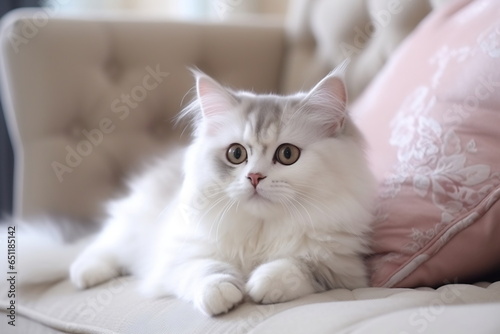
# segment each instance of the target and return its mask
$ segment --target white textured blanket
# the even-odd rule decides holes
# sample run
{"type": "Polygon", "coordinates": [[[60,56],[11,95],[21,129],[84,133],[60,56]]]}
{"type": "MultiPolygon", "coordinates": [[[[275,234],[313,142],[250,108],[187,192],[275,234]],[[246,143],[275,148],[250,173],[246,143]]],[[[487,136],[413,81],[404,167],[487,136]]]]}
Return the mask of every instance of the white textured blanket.
{"type": "MultiPolygon", "coordinates": [[[[436,289],[400,289],[370,288],[354,290],[336,290],[308,296],[292,302],[272,305],[256,305],[248,303],[223,316],[212,318],[203,315],[184,302],[168,298],[156,300],[143,299],[136,292],[135,282],[128,278],[121,278],[93,289],[78,292],[66,281],[53,285],[35,286],[18,291],[16,298],[15,328],[8,324],[9,317],[4,314],[0,323],[0,333],[57,333],[61,332],[78,333],[201,333],[252,333],[256,334],[279,333],[402,333],[500,333],[500,283],[470,285],[452,284],[436,289]]],[[[8,312],[7,286],[2,281],[0,302],[1,312],[8,312]]]]}

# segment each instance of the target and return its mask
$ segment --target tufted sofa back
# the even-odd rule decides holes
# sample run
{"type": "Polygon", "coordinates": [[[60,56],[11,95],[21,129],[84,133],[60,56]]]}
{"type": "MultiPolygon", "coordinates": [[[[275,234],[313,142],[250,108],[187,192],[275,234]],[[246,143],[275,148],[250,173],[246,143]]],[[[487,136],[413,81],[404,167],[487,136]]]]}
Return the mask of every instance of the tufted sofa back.
{"type": "Polygon", "coordinates": [[[266,92],[289,93],[308,88],[347,56],[353,60],[347,76],[351,99],[357,96],[381,67],[399,43],[432,8],[428,1],[402,1],[396,9],[391,0],[354,1],[293,0],[285,27],[262,20],[246,23],[194,23],[147,19],[121,15],[110,16],[66,17],[43,9],[14,11],[2,20],[1,51],[2,99],[16,155],[15,215],[29,216],[47,213],[88,219],[101,213],[103,200],[120,193],[124,176],[138,170],[152,155],[190,137],[183,127],[174,127],[172,121],[182,107],[190,98],[188,93],[194,82],[186,67],[195,66],[234,88],[266,92]]]}

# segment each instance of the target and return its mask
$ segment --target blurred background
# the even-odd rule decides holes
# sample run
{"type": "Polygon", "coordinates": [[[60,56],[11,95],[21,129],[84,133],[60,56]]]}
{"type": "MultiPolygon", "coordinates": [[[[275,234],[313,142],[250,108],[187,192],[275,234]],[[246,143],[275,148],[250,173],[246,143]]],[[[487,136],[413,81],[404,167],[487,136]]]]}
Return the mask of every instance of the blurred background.
{"type": "Polygon", "coordinates": [[[108,10],[128,10],[137,13],[160,15],[185,19],[225,19],[247,14],[270,15],[278,17],[283,17],[289,0],[180,0],[78,0],[46,0],[41,3],[42,5],[63,10],[74,11],[97,10],[95,9],[108,10]]]}
{"type": "MultiPolygon", "coordinates": [[[[255,15],[268,17],[277,20],[284,20],[289,0],[165,0],[0,0],[0,18],[10,10],[23,7],[44,7],[54,12],[64,12],[80,14],[90,11],[124,11],[134,14],[141,15],[162,16],[175,19],[186,20],[236,20],[244,16],[255,15]]],[[[14,157],[6,126],[0,99],[0,217],[12,214],[13,171],[14,157]]]]}

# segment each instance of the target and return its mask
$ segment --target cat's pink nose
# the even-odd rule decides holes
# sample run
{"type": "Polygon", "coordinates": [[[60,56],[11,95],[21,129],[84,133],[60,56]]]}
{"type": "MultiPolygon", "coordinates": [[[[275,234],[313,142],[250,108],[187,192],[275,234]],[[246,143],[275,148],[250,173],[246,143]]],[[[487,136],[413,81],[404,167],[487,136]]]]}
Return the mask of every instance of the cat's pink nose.
{"type": "Polygon", "coordinates": [[[261,180],[266,178],[266,176],[264,176],[260,173],[249,173],[247,176],[247,177],[250,181],[253,187],[256,188],[259,183],[261,180]]]}

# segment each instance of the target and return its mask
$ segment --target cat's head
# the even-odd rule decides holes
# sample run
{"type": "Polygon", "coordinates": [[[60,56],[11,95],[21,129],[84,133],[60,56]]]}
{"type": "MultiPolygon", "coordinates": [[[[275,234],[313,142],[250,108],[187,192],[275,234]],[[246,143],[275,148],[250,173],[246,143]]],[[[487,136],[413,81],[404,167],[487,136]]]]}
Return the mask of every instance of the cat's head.
{"type": "Polygon", "coordinates": [[[346,89],[341,74],[334,72],[327,76],[308,92],[288,96],[264,95],[233,91],[222,86],[204,73],[195,72],[196,78],[197,99],[195,103],[195,141],[189,153],[186,166],[188,176],[197,179],[191,184],[212,202],[219,200],[252,214],[266,216],[273,214],[305,215],[315,211],[328,211],[325,207],[337,196],[357,196],[353,193],[365,177],[366,171],[361,136],[351,121],[346,110],[347,98],[346,89]]]}

